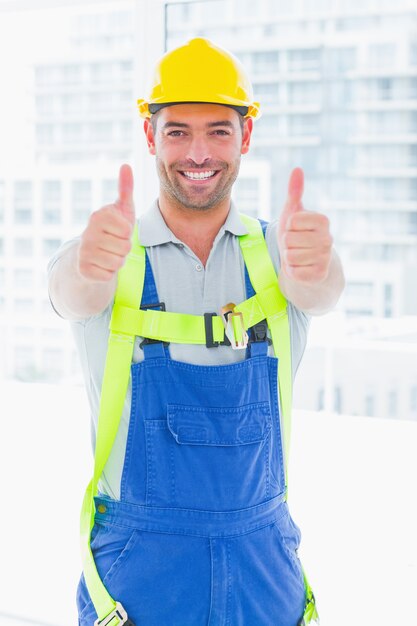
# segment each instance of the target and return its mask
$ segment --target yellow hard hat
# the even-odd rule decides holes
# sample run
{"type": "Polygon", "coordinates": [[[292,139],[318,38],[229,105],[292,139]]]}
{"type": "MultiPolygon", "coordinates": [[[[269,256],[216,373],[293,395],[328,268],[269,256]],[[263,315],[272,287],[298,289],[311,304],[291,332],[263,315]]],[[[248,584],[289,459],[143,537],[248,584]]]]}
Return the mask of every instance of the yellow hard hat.
{"type": "Polygon", "coordinates": [[[234,55],[205,38],[193,38],[186,44],[166,53],[160,60],[155,69],[152,89],[148,99],[141,99],[137,100],[140,116],[148,118],[159,109],[170,104],[189,103],[212,103],[226,105],[235,108],[245,117],[260,118],[259,102],[253,101],[253,92],[251,83],[243,66],[234,55]]]}

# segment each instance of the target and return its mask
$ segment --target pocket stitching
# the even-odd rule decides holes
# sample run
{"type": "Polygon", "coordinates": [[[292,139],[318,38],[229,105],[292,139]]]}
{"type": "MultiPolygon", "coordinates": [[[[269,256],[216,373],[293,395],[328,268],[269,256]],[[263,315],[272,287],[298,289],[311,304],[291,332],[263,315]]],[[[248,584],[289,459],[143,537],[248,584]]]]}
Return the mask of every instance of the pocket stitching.
{"type": "MultiPolygon", "coordinates": [[[[252,403],[236,407],[206,407],[187,405],[167,404],[167,412],[166,419],[168,430],[178,444],[216,446],[230,446],[247,445],[265,442],[272,428],[272,417],[269,404],[268,402],[262,401],[263,402],[252,403]],[[178,431],[180,427],[174,422],[177,414],[181,412],[189,413],[191,412],[208,414],[217,413],[220,409],[222,413],[232,413],[237,416],[245,411],[252,410],[257,407],[266,420],[264,433],[252,440],[248,441],[238,441],[235,439],[229,440],[219,439],[221,440],[206,439],[186,441],[179,441],[179,432],[174,431],[176,426],[178,431]]],[[[199,428],[204,431],[204,426],[199,428]]]]}
{"type": "MultiPolygon", "coordinates": [[[[125,559],[130,553],[132,548],[135,544],[137,539],[138,533],[136,529],[134,529],[129,536],[127,541],[120,554],[112,564],[102,580],[103,584],[110,581],[115,574],[119,570],[121,561],[125,559]]],[[[90,595],[88,601],[82,610],[79,614],[79,619],[83,619],[91,608],[94,606],[90,595]]],[[[103,526],[98,527],[103,531],[107,529],[107,527],[103,526]]]]}
{"type": "Polygon", "coordinates": [[[278,524],[279,520],[275,520],[275,521],[272,525],[272,527],[278,535],[280,540],[297,576],[297,579],[301,585],[302,589],[305,589],[304,578],[301,562],[296,552],[291,549],[287,544],[285,537],[280,529],[278,524]]]}
{"type": "Polygon", "coordinates": [[[138,532],[135,528],[130,535],[126,543],[121,552],[109,569],[102,580],[103,580],[103,584],[112,580],[120,568],[122,562],[126,560],[130,555],[132,550],[136,543],[138,536],[138,532]]]}

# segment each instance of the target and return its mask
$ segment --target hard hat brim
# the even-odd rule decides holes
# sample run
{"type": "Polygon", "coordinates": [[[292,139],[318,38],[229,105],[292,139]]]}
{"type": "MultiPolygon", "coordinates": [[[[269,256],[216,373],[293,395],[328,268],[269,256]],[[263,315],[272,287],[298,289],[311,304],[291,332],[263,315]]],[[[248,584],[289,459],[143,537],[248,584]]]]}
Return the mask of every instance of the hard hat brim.
{"type": "Polygon", "coordinates": [[[186,101],[182,102],[174,102],[158,104],[152,103],[149,104],[148,107],[150,113],[153,114],[165,107],[170,106],[181,104],[218,104],[221,106],[226,106],[235,110],[243,117],[247,115],[249,108],[248,106],[243,106],[233,105],[221,103],[212,103],[197,101],[186,101]]]}

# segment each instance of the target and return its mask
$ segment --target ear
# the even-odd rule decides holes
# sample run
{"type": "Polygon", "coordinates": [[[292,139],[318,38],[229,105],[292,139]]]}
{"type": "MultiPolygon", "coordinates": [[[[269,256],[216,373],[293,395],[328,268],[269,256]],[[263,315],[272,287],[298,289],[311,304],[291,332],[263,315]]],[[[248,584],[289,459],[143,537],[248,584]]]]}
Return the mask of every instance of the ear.
{"type": "Polygon", "coordinates": [[[148,147],[149,153],[153,155],[157,154],[156,153],[155,146],[155,139],[152,125],[149,119],[147,117],[144,122],[144,130],[148,147]]]}
{"type": "Polygon", "coordinates": [[[253,127],[253,120],[250,116],[249,118],[245,118],[244,123],[242,141],[241,154],[246,154],[249,150],[251,135],[253,127]]]}

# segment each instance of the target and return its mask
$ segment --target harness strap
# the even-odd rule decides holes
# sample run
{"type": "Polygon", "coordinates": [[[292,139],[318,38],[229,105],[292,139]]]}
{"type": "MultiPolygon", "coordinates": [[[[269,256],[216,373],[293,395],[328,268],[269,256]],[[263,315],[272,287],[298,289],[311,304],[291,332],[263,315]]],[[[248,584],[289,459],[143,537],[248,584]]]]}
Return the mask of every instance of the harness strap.
{"type": "Polygon", "coordinates": [[[261,226],[257,220],[241,214],[240,217],[248,229],[249,233],[240,237],[239,241],[250,279],[257,293],[255,297],[266,318],[271,334],[275,355],[279,361],[279,390],[281,409],[284,449],[286,486],[288,486],[288,464],[291,433],[292,376],[291,353],[290,334],[286,300],[279,289],[277,276],[269,254],[261,226]]]}
{"type": "MultiPolygon", "coordinates": [[[[279,289],[277,276],[271,260],[259,221],[248,216],[240,214],[242,220],[248,229],[249,234],[240,237],[239,241],[251,282],[257,293],[259,305],[266,314],[267,323],[271,333],[275,355],[279,361],[279,387],[284,445],[286,487],[288,487],[288,466],[291,431],[292,383],[291,341],[287,308],[287,302],[279,289]]],[[[309,584],[304,568],[302,568],[306,595],[306,602],[304,614],[300,626],[306,626],[314,621],[318,624],[319,618],[312,589],[309,584]]]]}
{"type": "MultiPolygon", "coordinates": [[[[128,386],[135,339],[137,335],[164,341],[184,343],[206,343],[204,317],[149,310],[140,310],[144,281],[146,256],[144,248],[140,245],[136,226],[133,234],[132,249],[118,275],[118,282],[110,325],[110,332],[101,395],[96,440],[93,477],[88,486],[83,501],[80,523],[81,543],[84,576],[87,588],[98,616],[95,625],[118,626],[132,624],[121,605],[112,598],[106,589],[97,571],[90,545],[90,538],[95,518],[94,498],[98,491],[98,482],[108,459],[118,430],[128,386]]],[[[279,360],[279,389],[283,419],[286,483],[288,457],[292,384],[290,340],[286,301],[279,290],[277,278],[269,255],[260,224],[257,220],[240,215],[250,234],[239,237],[242,253],[256,294],[235,307],[235,311],[242,313],[246,330],[266,318],[271,332],[275,353],[279,360]]],[[[313,594],[305,577],[307,600],[303,623],[308,624],[316,615],[313,594]]],[[[221,316],[213,316],[213,340],[221,342],[224,338],[224,328],[221,316]]]]}
{"type": "MultiPolygon", "coordinates": [[[[115,303],[110,326],[111,331],[118,333],[120,332],[172,343],[206,344],[205,316],[175,313],[150,309],[141,310],[115,303]]],[[[258,294],[236,306],[234,310],[243,314],[244,326],[248,329],[266,318],[266,314],[261,305],[261,299],[258,294]]],[[[224,324],[221,316],[213,315],[211,319],[212,325],[213,341],[220,342],[224,340],[224,324]]],[[[271,290],[266,290],[266,294],[260,296],[267,302],[271,290]]]]}
{"type": "MultiPolygon", "coordinates": [[[[109,338],[101,395],[96,439],[93,477],[86,490],[82,506],[80,523],[81,549],[85,582],[93,604],[98,615],[97,624],[101,622],[109,626],[117,626],[128,623],[125,613],[107,591],[97,571],[90,545],[90,537],[94,522],[95,512],[94,497],[98,491],[98,482],[110,454],[119,426],[128,385],[135,338],[133,334],[126,333],[121,330],[115,331],[111,330],[109,338]]],[[[116,307],[123,306],[140,307],[145,271],[145,250],[139,243],[137,226],[135,226],[132,243],[132,248],[121,271],[119,271],[115,302],[116,307]]]]}

